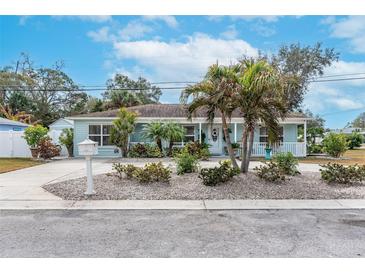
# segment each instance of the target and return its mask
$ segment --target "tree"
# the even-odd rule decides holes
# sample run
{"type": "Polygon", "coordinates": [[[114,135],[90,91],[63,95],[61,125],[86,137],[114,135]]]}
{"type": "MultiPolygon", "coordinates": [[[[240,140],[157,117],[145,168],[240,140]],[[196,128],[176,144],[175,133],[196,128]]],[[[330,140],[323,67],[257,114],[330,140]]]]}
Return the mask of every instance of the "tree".
{"type": "Polygon", "coordinates": [[[354,120],[351,124],[352,127],[356,127],[360,128],[365,129],[365,112],[364,112],[360,114],[358,114],[360,115],[356,118],[354,120]]]}
{"type": "Polygon", "coordinates": [[[128,144],[129,136],[134,130],[137,117],[137,114],[133,112],[127,111],[127,109],[122,107],[119,111],[117,119],[113,121],[113,126],[111,132],[111,142],[115,145],[121,150],[122,154],[123,157],[127,157],[128,153],[128,144]]]}
{"type": "Polygon", "coordinates": [[[88,96],[87,102],[86,102],[84,111],[82,112],[87,113],[100,112],[104,110],[104,103],[102,99],[91,96],[88,96]]]}
{"type": "Polygon", "coordinates": [[[319,137],[323,138],[324,136],[325,130],[324,126],[325,120],[318,115],[315,116],[310,110],[306,110],[305,114],[307,115],[305,116],[312,118],[312,119],[307,121],[307,140],[310,146],[311,145],[315,145],[315,141],[317,137],[319,137]]]}
{"type": "Polygon", "coordinates": [[[324,138],[322,142],[323,146],[323,150],[331,156],[337,158],[341,156],[346,152],[348,148],[348,144],[347,139],[345,134],[339,133],[335,133],[331,132],[324,138]]]}
{"type": "Polygon", "coordinates": [[[153,85],[144,78],[140,77],[135,81],[124,75],[120,74],[116,74],[113,79],[109,79],[107,82],[107,91],[103,94],[104,98],[108,102],[107,106],[110,108],[135,106],[136,105],[146,104],[157,103],[162,93],[159,87],[153,85]]]}
{"type": "Polygon", "coordinates": [[[323,49],[321,43],[317,43],[313,46],[305,46],[303,47],[298,43],[287,46],[283,46],[279,49],[278,53],[273,55],[271,59],[271,62],[273,66],[277,67],[281,74],[287,75],[289,77],[295,76],[298,80],[298,84],[295,89],[293,88],[286,92],[288,99],[288,109],[291,110],[299,109],[300,107],[311,80],[315,77],[323,75],[325,68],[338,60],[339,54],[332,48],[327,48],[323,49]]]}
{"type": "Polygon", "coordinates": [[[285,94],[296,82],[294,78],[289,78],[281,74],[275,67],[271,65],[264,59],[245,58],[240,61],[240,76],[238,80],[241,87],[237,95],[236,101],[244,119],[242,139],[242,153],[241,172],[247,173],[253,144],[255,126],[261,121],[267,128],[271,139],[277,139],[279,134],[279,118],[285,118],[288,110],[288,103],[285,94]]]}
{"type": "MultiPolygon", "coordinates": [[[[88,96],[84,92],[80,91],[78,86],[74,82],[63,70],[63,62],[57,62],[53,68],[40,68],[34,67],[33,63],[27,55],[23,54],[17,64],[16,68],[8,67],[0,69],[0,103],[6,106],[12,105],[12,111],[17,112],[23,111],[28,112],[34,116],[36,120],[40,120],[43,125],[48,125],[60,117],[82,112],[88,96]],[[19,93],[23,94],[30,105],[20,104],[18,101],[19,97],[19,93]]],[[[21,102],[25,102],[23,96],[21,102]]]]}
{"type": "Polygon", "coordinates": [[[143,134],[144,138],[151,139],[155,141],[160,151],[162,152],[162,140],[165,136],[165,134],[164,129],[165,131],[164,125],[162,122],[158,121],[155,121],[145,125],[143,128],[143,134]]]}
{"type": "Polygon", "coordinates": [[[360,148],[363,142],[364,142],[364,138],[363,135],[358,132],[352,132],[352,134],[348,136],[347,135],[347,140],[349,149],[360,148]]]}
{"type": "Polygon", "coordinates": [[[67,128],[63,129],[61,134],[59,138],[59,142],[66,147],[66,148],[68,152],[69,157],[73,157],[73,139],[74,135],[73,130],[72,128],[67,128]]]}
{"type": "Polygon", "coordinates": [[[164,128],[164,133],[163,138],[169,141],[169,149],[168,153],[170,156],[172,155],[173,143],[177,141],[179,141],[183,139],[185,135],[185,128],[179,124],[178,124],[174,122],[169,122],[165,124],[164,123],[163,130],[164,128]]]}
{"type": "Polygon", "coordinates": [[[209,67],[206,75],[203,81],[189,87],[184,90],[181,96],[181,101],[186,105],[190,97],[193,97],[192,102],[187,106],[190,119],[198,109],[206,109],[207,118],[210,123],[212,123],[215,117],[215,113],[218,111],[220,113],[222,122],[223,130],[228,152],[233,166],[238,168],[231,142],[229,132],[229,126],[227,120],[231,118],[233,110],[236,108],[236,103],[233,99],[235,93],[239,87],[237,83],[237,77],[238,67],[233,66],[229,67],[216,64],[209,67]]]}

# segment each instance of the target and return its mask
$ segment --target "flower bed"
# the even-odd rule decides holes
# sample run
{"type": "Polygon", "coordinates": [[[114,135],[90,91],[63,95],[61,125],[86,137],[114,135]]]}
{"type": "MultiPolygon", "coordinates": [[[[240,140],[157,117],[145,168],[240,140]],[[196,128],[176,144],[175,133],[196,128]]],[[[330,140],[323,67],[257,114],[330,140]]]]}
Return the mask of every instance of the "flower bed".
{"type": "Polygon", "coordinates": [[[132,179],[123,178],[121,181],[116,175],[99,175],[94,177],[95,189],[97,194],[90,197],[84,195],[86,187],[86,178],[83,178],[61,182],[43,186],[44,189],[66,200],[82,200],[86,199],[107,200],[147,200],[145,199],[158,200],[170,199],[181,200],[212,199],[356,199],[365,198],[365,184],[342,185],[336,184],[328,184],[321,180],[319,173],[311,172],[301,172],[303,173],[294,177],[289,177],[288,181],[277,183],[272,183],[262,180],[252,173],[245,175],[240,174],[227,182],[216,186],[205,186],[199,178],[197,173],[181,175],[172,174],[170,183],[157,183],[141,184],[132,179]]]}

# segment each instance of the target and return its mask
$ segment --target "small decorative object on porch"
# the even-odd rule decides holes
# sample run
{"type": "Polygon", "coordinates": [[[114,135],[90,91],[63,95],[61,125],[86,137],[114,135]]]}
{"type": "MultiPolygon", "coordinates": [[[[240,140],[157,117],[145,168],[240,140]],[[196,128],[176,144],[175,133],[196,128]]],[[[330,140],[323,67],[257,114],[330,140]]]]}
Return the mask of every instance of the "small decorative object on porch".
{"type": "Polygon", "coordinates": [[[266,146],[265,151],[265,160],[271,160],[271,155],[272,149],[268,146],[266,146]]]}
{"type": "Polygon", "coordinates": [[[98,153],[97,142],[95,142],[89,139],[85,139],[85,140],[79,143],[78,142],[79,155],[84,156],[85,156],[86,162],[87,185],[87,190],[84,195],[91,195],[95,194],[95,192],[93,188],[92,165],[92,156],[97,154],[98,153]]]}

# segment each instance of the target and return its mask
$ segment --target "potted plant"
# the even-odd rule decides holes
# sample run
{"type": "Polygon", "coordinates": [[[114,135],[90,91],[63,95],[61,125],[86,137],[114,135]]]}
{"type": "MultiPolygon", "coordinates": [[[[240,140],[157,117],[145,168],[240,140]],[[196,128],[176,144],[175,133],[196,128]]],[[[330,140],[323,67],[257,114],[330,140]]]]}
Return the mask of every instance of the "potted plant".
{"type": "Polygon", "coordinates": [[[279,139],[277,133],[274,132],[270,130],[268,130],[268,137],[265,149],[265,160],[271,160],[272,154],[272,147],[276,144],[277,144],[279,139]]]}
{"type": "Polygon", "coordinates": [[[36,125],[34,126],[29,126],[29,127],[25,129],[23,138],[25,139],[30,148],[31,152],[33,158],[38,158],[39,150],[38,146],[42,139],[47,136],[48,130],[48,129],[40,125],[36,125]]]}

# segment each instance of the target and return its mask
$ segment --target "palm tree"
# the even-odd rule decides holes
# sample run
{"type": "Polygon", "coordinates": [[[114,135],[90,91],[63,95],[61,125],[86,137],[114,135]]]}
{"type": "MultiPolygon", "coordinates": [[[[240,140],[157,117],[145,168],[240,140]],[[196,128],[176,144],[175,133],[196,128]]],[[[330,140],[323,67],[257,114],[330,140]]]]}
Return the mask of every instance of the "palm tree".
{"type": "Polygon", "coordinates": [[[164,125],[162,122],[158,121],[154,122],[152,122],[148,124],[146,124],[143,128],[143,137],[149,139],[151,139],[155,141],[160,151],[162,152],[162,138],[163,140],[165,135],[164,130],[164,125]]]}
{"type": "Polygon", "coordinates": [[[234,98],[239,86],[237,83],[237,67],[218,66],[220,65],[216,64],[210,66],[206,75],[203,81],[197,84],[190,86],[182,92],[181,100],[184,104],[188,104],[189,97],[193,97],[193,101],[189,104],[188,109],[190,119],[196,111],[200,109],[206,109],[207,118],[210,123],[213,123],[214,118],[217,111],[220,112],[222,121],[223,131],[225,138],[229,155],[233,166],[238,167],[232,147],[229,132],[227,119],[231,118],[233,112],[236,107],[234,98]]]}
{"type": "Polygon", "coordinates": [[[173,144],[175,141],[179,141],[183,139],[185,135],[185,128],[181,126],[181,125],[174,122],[169,122],[165,124],[164,124],[163,128],[164,130],[164,134],[163,138],[169,141],[169,149],[168,153],[171,157],[172,154],[173,144]]]}
{"type": "Polygon", "coordinates": [[[127,111],[127,109],[122,107],[119,111],[117,119],[113,121],[113,126],[111,132],[111,142],[117,146],[122,152],[123,157],[126,157],[128,153],[128,145],[129,135],[134,131],[137,114],[133,112],[127,111]]]}
{"type": "Polygon", "coordinates": [[[237,95],[236,100],[242,113],[244,120],[244,125],[242,137],[242,153],[241,172],[247,173],[253,144],[255,126],[260,122],[264,124],[268,129],[271,140],[277,139],[279,134],[279,118],[285,119],[287,111],[287,100],[285,96],[286,92],[291,86],[295,84],[295,79],[287,77],[279,73],[279,71],[265,60],[261,59],[246,58],[240,61],[240,76],[238,80],[241,87],[237,95]]]}

